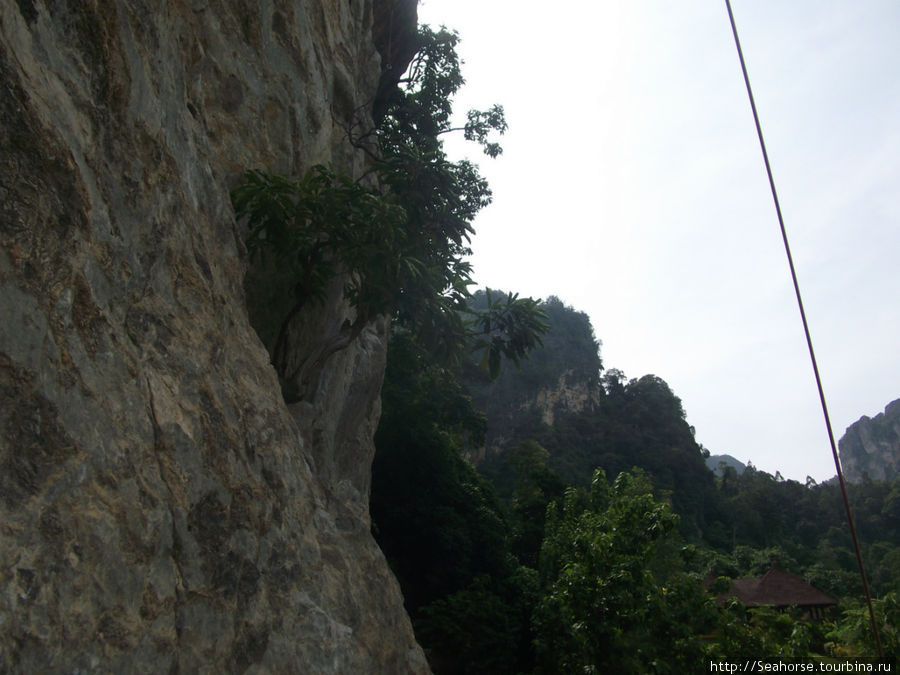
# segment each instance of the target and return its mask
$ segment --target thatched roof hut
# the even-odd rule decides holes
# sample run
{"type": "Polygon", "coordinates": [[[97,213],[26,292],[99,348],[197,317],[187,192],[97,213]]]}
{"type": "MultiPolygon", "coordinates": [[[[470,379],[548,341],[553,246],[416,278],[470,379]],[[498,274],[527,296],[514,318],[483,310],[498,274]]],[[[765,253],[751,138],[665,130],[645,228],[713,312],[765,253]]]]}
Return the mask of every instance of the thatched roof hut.
{"type": "MultiPolygon", "coordinates": [[[[733,580],[727,592],[720,594],[717,599],[722,602],[731,598],[736,598],[749,608],[763,606],[785,609],[792,606],[807,610],[813,618],[819,618],[826,608],[837,605],[836,601],[798,577],[783,570],[773,564],[770,570],[761,577],[744,578],[733,580]]],[[[705,585],[708,589],[713,579],[712,572],[705,585]]]]}

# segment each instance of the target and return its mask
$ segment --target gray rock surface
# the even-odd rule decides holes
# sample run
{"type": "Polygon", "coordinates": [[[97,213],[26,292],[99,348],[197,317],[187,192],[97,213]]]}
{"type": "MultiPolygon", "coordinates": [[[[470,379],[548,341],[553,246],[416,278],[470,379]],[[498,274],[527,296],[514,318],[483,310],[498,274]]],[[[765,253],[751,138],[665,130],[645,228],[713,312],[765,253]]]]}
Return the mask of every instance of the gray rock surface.
{"type": "Polygon", "coordinates": [[[867,476],[873,480],[892,480],[900,474],[900,398],[886,405],[884,412],[872,418],[864,416],[848,427],[839,442],[839,453],[842,471],[849,482],[860,482],[867,476]]]}
{"type": "MultiPolygon", "coordinates": [[[[227,194],[246,168],[267,166],[296,176],[318,161],[360,173],[366,159],[346,141],[346,128],[365,123],[382,73],[371,30],[383,13],[372,0],[196,0],[166,3],[149,0],[11,1],[0,3],[0,668],[6,672],[107,672],[400,673],[429,671],[405,614],[399,589],[369,531],[368,488],[385,348],[385,322],[371,324],[353,345],[329,358],[300,402],[286,406],[266,350],[250,325],[242,282],[248,265],[227,194]]],[[[348,310],[336,296],[308,325],[340,325],[348,310]]],[[[306,330],[294,347],[300,355],[328,336],[306,330]]]]}
{"type": "Polygon", "coordinates": [[[720,455],[712,455],[706,458],[705,462],[706,466],[718,476],[721,476],[723,472],[720,468],[720,464],[723,463],[727,466],[732,467],[739,476],[746,470],[746,465],[730,455],[726,454],[720,455]]]}

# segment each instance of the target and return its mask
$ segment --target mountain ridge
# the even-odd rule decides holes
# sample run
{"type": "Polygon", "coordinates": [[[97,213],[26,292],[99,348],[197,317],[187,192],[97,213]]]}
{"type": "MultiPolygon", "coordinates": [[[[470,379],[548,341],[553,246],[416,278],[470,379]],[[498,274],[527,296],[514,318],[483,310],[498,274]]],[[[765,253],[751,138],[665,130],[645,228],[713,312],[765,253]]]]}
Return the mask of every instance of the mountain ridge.
{"type": "Polygon", "coordinates": [[[867,478],[873,480],[891,480],[900,473],[900,398],[885,405],[884,411],[871,418],[864,415],[848,427],[839,441],[839,453],[842,469],[848,481],[859,482],[867,478]]]}

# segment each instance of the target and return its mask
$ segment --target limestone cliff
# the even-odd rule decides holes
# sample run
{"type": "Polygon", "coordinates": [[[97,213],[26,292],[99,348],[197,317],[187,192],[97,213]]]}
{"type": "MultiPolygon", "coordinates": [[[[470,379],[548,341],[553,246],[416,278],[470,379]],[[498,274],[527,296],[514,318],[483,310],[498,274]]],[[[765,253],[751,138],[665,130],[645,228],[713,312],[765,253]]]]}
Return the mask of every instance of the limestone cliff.
{"type": "Polygon", "coordinates": [[[475,466],[479,466],[489,457],[507,451],[517,420],[531,412],[538,414],[543,423],[552,427],[559,415],[578,414],[596,407],[600,397],[599,385],[585,378],[583,372],[578,372],[574,369],[568,369],[558,377],[555,383],[532,390],[523,386],[512,403],[501,394],[492,400],[478,398],[478,405],[485,410],[488,423],[487,443],[481,446],[468,449],[464,457],[475,466]]]}
{"type": "MultiPolygon", "coordinates": [[[[472,396],[477,408],[484,411],[488,421],[486,446],[470,451],[467,458],[474,464],[479,465],[491,456],[502,454],[517,435],[517,429],[527,417],[535,415],[545,424],[553,426],[561,416],[578,414],[596,408],[602,398],[599,377],[602,366],[599,342],[596,338],[589,318],[586,314],[566,305],[558,297],[552,296],[539,304],[547,316],[548,330],[542,337],[543,345],[536,348],[516,368],[510,364],[503,368],[496,380],[488,381],[481,369],[469,368],[463,372],[464,381],[472,396]]],[[[474,306],[487,306],[487,295],[479,290],[474,299],[474,306]]]]}
{"type": "Polygon", "coordinates": [[[842,470],[847,480],[854,482],[861,481],[866,476],[873,480],[892,480],[900,474],[900,398],[888,404],[883,412],[872,418],[865,416],[848,427],[844,435],[839,442],[839,451],[842,470]]]}
{"type": "MultiPolygon", "coordinates": [[[[415,0],[184,0],[19,0],[0,4],[0,566],[0,670],[7,672],[200,672],[406,673],[429,670],[405,616],[398,587],[370,534],[367,506],[373,430],[377,422],[386,333],[384,322],[370,325],[355,343],[327,360],[298,404],[286,406],[266,351],[250,324],[242,284],[248,263],[227,194],[245,169],[258,166],[296,175],[319,161],[359,174],[366,160],[346,141],[346,128],[367,123],[383,72],[377,46],[396,56],[395,36],[408,33],[415,0]]],[[[297,331],[297,357],[315,350],[347,313],[339,294],[297,331]]]]}
{"type": "Polygon", "coordinates": [[[532,400],[522,405],[521,409],[526,409],[536,406],[541,413],[542,420],[546,424],[552,426],[557,412],[562,412],[574,414],[580,413],[597,403],[599,396],[597,386],[575,373],[573,369],[569,369],[560,376],[555,387],[549,387],[541,389],[532,400]]]}

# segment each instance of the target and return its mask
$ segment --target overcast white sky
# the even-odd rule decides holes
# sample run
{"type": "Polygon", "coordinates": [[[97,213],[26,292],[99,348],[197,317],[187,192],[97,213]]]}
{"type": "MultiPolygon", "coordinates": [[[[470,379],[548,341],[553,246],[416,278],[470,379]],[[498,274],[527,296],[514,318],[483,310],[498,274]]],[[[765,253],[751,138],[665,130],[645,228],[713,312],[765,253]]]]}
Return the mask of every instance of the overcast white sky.
{"type": "MultiPolygon", "coordinates": [[[[653,373],[665,379],[681,399],[699,442],[715,454],[725,453],[796,480],[830,478],[835,472],[773,204],[723,0],[556,0],[422,0],[419,22],[457,29],[467,84],[457,99],[458,110],[503,103],[510,126],[500,159],[485,159],[474,146],[463,151],[479,163],[494,189],[494,203],[477,218],[473,261],[478,284],[538,297],[555,295],[591,316],[606,368],[621,368],[629,378],[653,373]]],[[[900,2],[894,0],[732,0],[778,189],[837,439],[861,415],[875,416],[900,393],[900,2]]]]}

